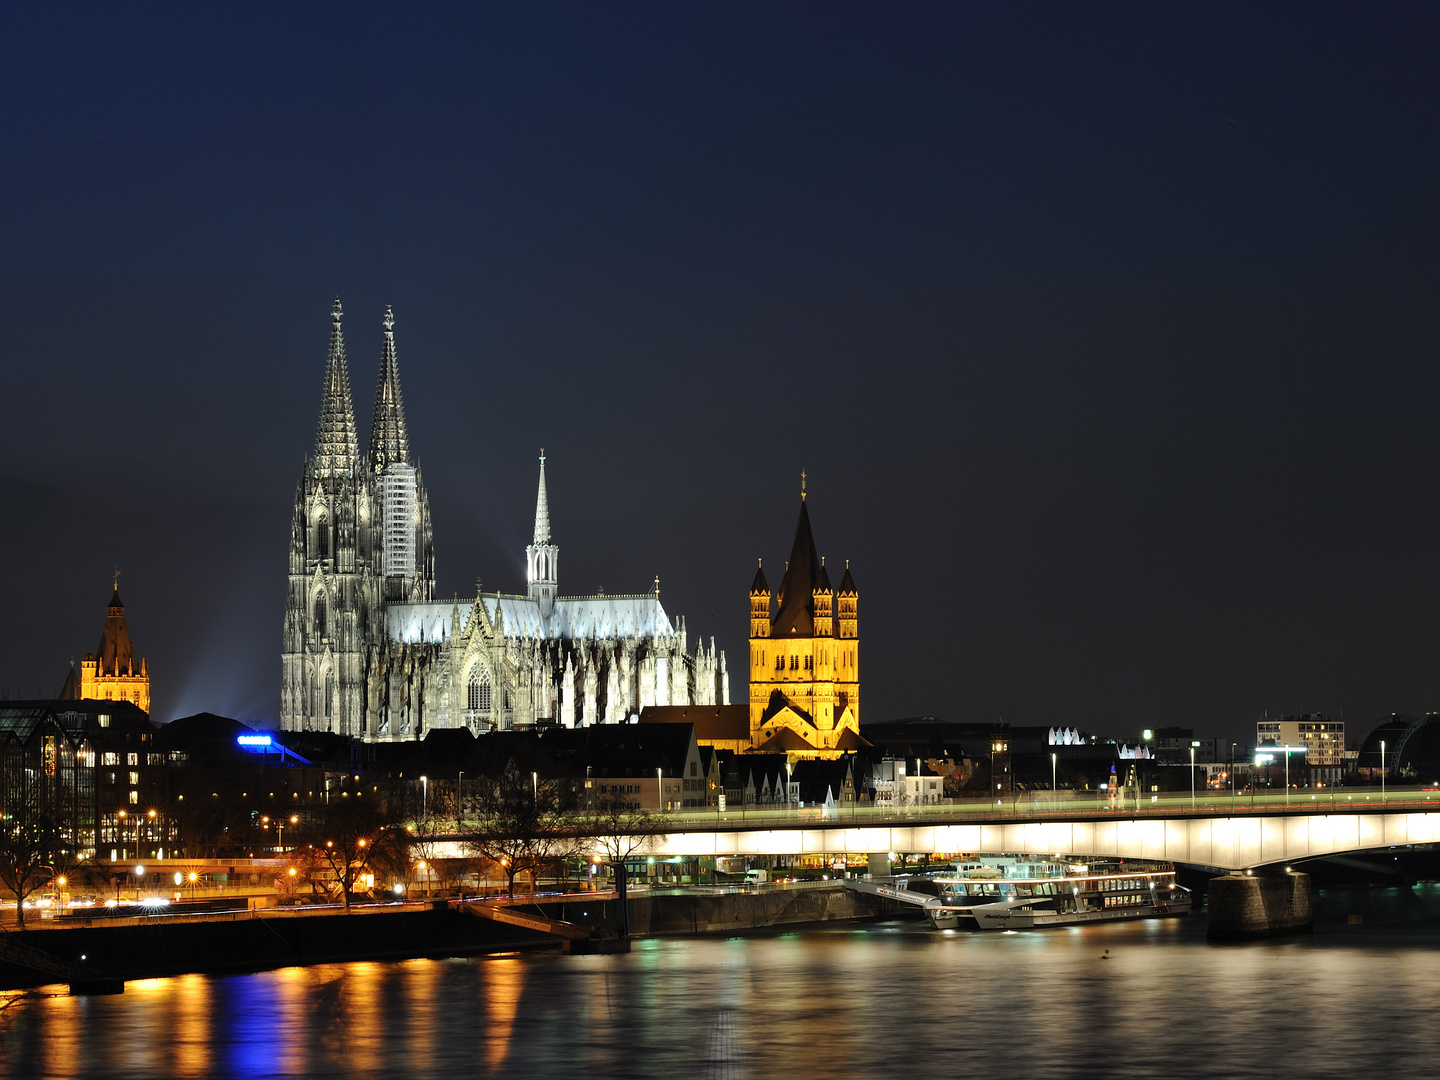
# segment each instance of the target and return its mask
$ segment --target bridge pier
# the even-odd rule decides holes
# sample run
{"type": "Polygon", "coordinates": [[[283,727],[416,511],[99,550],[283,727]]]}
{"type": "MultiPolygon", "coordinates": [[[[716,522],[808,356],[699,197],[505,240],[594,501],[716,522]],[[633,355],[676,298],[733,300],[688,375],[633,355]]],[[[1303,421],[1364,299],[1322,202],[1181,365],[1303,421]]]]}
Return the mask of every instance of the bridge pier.
{"type": "Polygon", "coordinates": [[[1312,928],[1310,881],[1308,874],[1288,870],[1280,872],[1250,874],[1234,873],[1211,878],[1207,892],[1207,937],[1213,940],[1250,939],[1310,932],[1312,928]]]}

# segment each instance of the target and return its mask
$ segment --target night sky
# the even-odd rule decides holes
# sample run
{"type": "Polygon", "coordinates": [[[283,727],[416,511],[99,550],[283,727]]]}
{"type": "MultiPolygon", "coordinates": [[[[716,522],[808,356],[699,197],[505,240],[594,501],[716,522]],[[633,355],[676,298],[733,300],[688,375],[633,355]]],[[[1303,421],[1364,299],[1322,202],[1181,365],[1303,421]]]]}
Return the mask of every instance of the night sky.
{"type": "Polygon", "coordinates": [[[393,305],[409,432],[431,496],[440,595],[523,590],[539,449],[545,447],[562,593],[643,592],[658,573],[666,610],[728,651],[733,699],[745,698],[747,591],[759,555],[778,584],[806,470],[817,546],[834,567],[849,558],[860,590],[862,723],[925,713],[956,720],[1071,725],[1117,735],[1169,724],[1251,739],[1260,713],[1326,711],[1360,731],[1382,713],[1440,710],[1440,472],[1433,422],[1440,395],[1440,79],[1437,5],[821,5],[440,5],[8,9],[0,42],[0,311],[3,315],[0,559],[8,570],[0,678],[8,697],[58,693],[69,662],[97,645],[116,564],[134,641],[151,666],[157,720],[208,709],[263,725],[278,721],[281,625],[292,497],[316,430],[332,297],[341,296],[358,421],[368,433],[386,303],[393,305]]]}

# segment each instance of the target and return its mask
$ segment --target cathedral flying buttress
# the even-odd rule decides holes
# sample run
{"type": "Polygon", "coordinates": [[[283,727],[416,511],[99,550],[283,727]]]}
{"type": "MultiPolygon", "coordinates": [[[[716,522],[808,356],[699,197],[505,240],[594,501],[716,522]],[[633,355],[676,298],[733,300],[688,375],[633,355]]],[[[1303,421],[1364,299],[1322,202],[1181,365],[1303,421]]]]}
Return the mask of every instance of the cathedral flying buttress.
{"type": "Polygon", "coordinates": [[[393,315],[387,310],[369,453],[360,458],[338,301],[334,305],[317,443],[296,493],[290,548],[289,591],[283,631],[281,725],[285,730],[321,730],[371,741],[416,739],[432,728],[466,728],[475,733],[551,724],[570,727],[627,721],[648,705],[729,704],[727,661],[712,639],[690,650],[684,619],[669,620],[660,602],[659,580],[643,595],[565,597],[558,595],[559,547],[552,541],[542,449],[533,541],[526,549],[526,594],[484,593],[477,582],[475,598],[436,602],[433,541],[428,499],[410,450],[395,352],[393,315]]]}

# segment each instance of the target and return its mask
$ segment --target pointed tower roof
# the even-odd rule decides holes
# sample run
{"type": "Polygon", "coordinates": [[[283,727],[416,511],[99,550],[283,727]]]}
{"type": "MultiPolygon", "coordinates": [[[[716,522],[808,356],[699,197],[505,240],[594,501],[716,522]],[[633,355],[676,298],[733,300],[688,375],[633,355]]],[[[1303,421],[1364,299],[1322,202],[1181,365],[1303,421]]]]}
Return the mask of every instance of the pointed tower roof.
{"type": "Polygon", "coordinates": [[[384,341],[372,421],[369,460],[371,467],[378,472],[391,463],[411,464],[394,340],[394,319],[392,309],[387,305],[383,321],[384,341]]]}
{"type": "Polygon", "coordinates": [[[772,626],[772,636],[814,636],[814,606],[813,593],[819,581],[820,564],[812,534],[806,501],[803,496],[789,562],[777,594],[778,611],[772,626]]]}
{"type": "Polygon", "coordinates": [[[540,466],[533,544],[538,545],[549,544],[551,539],[547,492],[545,474],[545,463],[546,457],[542,447],[539,458],[540,466]]]}
{"type": "Polygon", "coordinates": [[[857,596],[858,594],[847,560],[846,570],[841,583],[839,591],[839,595],[850,596],[857,596]]]}
{"type": "Polygon", "coordinates": [[[321,412],[315,450],[316,466],[320,476],[341,476],[353,473],[358,460],[358,441],[341,325],[342,307],[338,297],[332,305],[332,330],[325,374],[321,412]]]}
{"type": "Polygon", "coordinates": [[[816,591],[828,593],[834,591],[830,581],[823,556],[822,555],[819,573],[819,580],[816,586],[816,591]]]}
{"type": "Polygon", "coordinates": [[[107,608],[107,619],[96,653],[98,671],[103,675],[132,674],[136,669],[133,648],[124,614],[124,606],[119,596],[117,587],[107,608]]]}
{"type": "Polygon", "coordinates": [[[750,591],[750,596],[766,595],[770,595],[770,588],[763,572],[763,563],[757,566],[757,573],[752,584],[750,591]]]}

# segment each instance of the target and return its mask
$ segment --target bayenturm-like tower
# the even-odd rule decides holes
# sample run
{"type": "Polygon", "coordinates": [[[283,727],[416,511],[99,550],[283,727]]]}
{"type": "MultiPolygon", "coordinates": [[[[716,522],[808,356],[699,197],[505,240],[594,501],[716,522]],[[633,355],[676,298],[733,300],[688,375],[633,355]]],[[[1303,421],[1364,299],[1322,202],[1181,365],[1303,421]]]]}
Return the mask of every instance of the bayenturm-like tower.
{"type": "Polygon", "coordinates": [[[360,455],[341,321],[342,310],[338,298],[332,307],[332,327],[315,451],[307,460],[295,497],[289,557],[288,595],[283,629],[281,725],[284,730],[318,730],[361,738],[370,733],[377,705],[373,670],[384,663],[373,642],[382,641],[385,600],[433,600],[434,560],[428,501],[409,448],[395,350],[392,312],[384,313],[384,340],[368,456],[360,455]]]}
{"type": "Polygon", "coordinates": [[[829,756],[866,745],[859,736],[858,626],[858,594],[848,563],[838,592],[833,588],[823,559],[817,556],[802,479],[802,499],[789,561],[774,601],[762,568],[758,568],[750,590],[750,724],[752,745],[758,750],[802,756],[829,756]]]}

